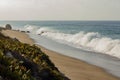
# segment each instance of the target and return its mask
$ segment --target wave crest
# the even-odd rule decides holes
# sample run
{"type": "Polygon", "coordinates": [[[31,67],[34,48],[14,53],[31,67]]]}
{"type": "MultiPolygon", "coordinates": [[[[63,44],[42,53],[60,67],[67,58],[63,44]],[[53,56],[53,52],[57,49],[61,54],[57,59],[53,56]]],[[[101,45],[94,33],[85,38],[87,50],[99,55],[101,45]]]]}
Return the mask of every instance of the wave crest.
{"type": "Polygon", "coordinates": [[[74,34],[68,34],[62,33],[56,30],[51,28],[52,27],[39,27],[29,26],[25,27],[25,29],[31,31],[33,33],[37,34],[41,34],[41,36],[45,36],[55,40],[57,40],[61,42],[65,42],[63,41],[70,43],[67,45],[72,44],[76,45],[76,47],[82,48],[80,47],[87,49],[99,52],[108,54],[114,56],[115,56],[120,58],[120,39],[112,39],[108,37],[106,37],[102,35],[97,32],[87,32],[87,33],[82,31],[78,33],[74,34]]]}
{"type": "Polygon", "coordinates": [[[41,35],[44,36],[45,36],[50,38],[59,40],[66,41],[73,44],[77,46],[78,46],[82,47],[81,46],[87,49],[90,48],[88,49],[96,51],[98,52],[105,53],[110,55],[115,56],[120,58],[120,40],[118,39],[112,39],[108,37],[103,36],[96,32],[92,32],[84,33],[86,32],[81,32],[74,34],[57,33],[55,33],[57,32],[46,32],[41,35]]]}

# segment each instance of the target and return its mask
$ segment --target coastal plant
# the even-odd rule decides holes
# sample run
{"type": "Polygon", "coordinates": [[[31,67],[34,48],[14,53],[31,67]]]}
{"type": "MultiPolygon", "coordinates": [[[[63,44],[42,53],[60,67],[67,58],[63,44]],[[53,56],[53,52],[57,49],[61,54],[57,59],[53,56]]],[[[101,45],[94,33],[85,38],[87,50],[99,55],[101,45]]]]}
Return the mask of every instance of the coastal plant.
{"type": "Polygon", "coordinates": [[[55,66],[51,61],[47,55],[43,52],[42,53],[41,49],[34,45],[30,45],[28,44],[22,43],[19,41],[15,39],[10,38],[5,36],[0,33],[0,76],[5,80],[70,80],[62,74],[61,73],[55,66]]]}

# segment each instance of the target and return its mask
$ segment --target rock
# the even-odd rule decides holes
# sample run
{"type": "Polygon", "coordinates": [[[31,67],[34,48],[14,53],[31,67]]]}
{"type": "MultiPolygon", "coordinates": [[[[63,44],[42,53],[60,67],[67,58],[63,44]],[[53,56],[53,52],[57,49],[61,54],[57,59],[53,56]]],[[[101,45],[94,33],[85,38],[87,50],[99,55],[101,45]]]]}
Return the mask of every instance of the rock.
{"type": "Polygon", "coordinates": [[[26,33],[30,33],[30,31],[22,31],[20,32],[26,33]]]}
{"type": "Polygon", "coordinates": [[[26,31],[26,33],[30,33],[30,31],[26,31]]]}
{"type": "Polygon", "coordinates": [[[8,30],[11,30],[12,28],[13,27],[9,24],[6,24],[5,28],[8,30]]]}
{"type": "Polygon", "coordinates": [[[24,33],[26,32],[24,31],[20,31],[24,33]]]}

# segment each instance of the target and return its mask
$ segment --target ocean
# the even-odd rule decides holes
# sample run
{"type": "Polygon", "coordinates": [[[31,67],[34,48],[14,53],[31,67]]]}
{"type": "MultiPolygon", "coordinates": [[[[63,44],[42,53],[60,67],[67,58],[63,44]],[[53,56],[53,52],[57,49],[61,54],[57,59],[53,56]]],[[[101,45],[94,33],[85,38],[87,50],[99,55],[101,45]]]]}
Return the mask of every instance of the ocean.
{"type": "Polygon", "coordinates": [[[14,29],[26,30],[31,32],[32,33],[36,35],[38,34],[42,34],[39,36],[44,36],[61,43],[63,43],[74,47],[92,51],[99,52],[113,56],[120,58],[120,21],[0,21],[0,25],[6,25],[4,24],[8,23],[12,25],[14,29]],[[42,33],[43,32],[45,33],[42,33]]]}
{"type": "Polygon", "coordinates": [[[35,40],[36,44],[40,45],[46,48],[60,53],[61,54],[75,58],[85,61],[94,65],[100,66],[112,74],[116,75],[116,76],[120,77],[120,36],[120,21],[0,21],[0,25],[3,26],[6,24],[11,24],[13,27],[13,29],[20,30],[30,31],[30,33],[27,33],[31,38],[35,40]]]}

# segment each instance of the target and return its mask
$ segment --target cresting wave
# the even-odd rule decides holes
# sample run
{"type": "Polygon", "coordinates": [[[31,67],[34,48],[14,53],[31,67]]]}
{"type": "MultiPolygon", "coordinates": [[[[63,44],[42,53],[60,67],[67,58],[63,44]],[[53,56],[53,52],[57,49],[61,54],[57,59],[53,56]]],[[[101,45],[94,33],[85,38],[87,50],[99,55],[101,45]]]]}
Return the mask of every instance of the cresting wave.
{"type": "Polygon", "coordinates": [[[30,31],[32,33],[37,34],[41,34],[41,32],[54,32],[54,30],[48,27],[43,27],[30,25],[25,25],[24,28],[24,30],[30,31]]]}
{"type": "Polygon", "coordinates": [[[75,45],[78,47],[78,46],[82,47],[81,46],[87,49],[91,49],[90,50],[99,52],[107,54],[113,56],[120,58],[120,39],[112,39],[108,37],[103,36],[100,34],[96,32],[87,32],[87,33],[82,31],[78,33],[74,34],[69,34],[61,33],[57,31],[47,27],[36,28],[36,29],[32,27],[30,27],[30,26],[26,28],[27,30],[34,31],[33,33],[38,34],[42,35],[40,36],[45,36],[55,40],[63,41],[74,44],[75,45]]]}

